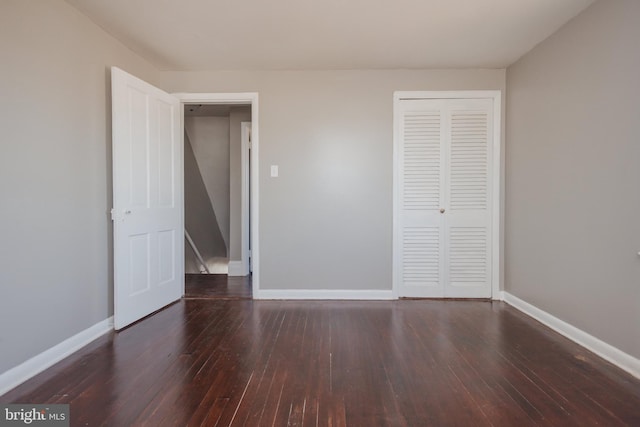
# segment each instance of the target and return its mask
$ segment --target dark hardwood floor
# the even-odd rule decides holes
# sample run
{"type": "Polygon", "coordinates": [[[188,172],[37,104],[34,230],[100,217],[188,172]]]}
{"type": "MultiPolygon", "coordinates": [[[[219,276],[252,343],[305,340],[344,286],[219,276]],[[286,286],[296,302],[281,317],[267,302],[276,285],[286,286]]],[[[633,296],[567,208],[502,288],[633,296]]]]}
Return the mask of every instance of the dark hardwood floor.
{"type": "Polygon", "coordinates": [[[252,299],[252,285],[251,276],[237,277],[230,277],[225,274],[185,274],[185,298],[189,299],[195,298],[232,299],[252,299]]]}
{"type": "Polygon", "coordinates": [[[70,403],[72,426],[186,426],[289,426],[593,426],[640,425],[640,382],[542,325],[502,303],[463,301],[272,301],[193,299],[183,300],[121,332],[106,335],[40,375],[0,398],[0,402],[43,403],[70,403]]]}

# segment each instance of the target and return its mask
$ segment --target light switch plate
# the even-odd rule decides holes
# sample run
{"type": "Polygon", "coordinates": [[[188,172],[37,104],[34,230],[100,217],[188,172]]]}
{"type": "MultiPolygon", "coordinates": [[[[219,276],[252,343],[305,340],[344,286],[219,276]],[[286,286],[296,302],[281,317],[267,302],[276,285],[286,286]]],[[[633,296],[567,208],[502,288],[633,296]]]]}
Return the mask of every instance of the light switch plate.
{"type": "Polygon", "coordinates": [[[278,165],[271,165],[271,177],[278,177],[279,175],[279,169],[278,165]]]}

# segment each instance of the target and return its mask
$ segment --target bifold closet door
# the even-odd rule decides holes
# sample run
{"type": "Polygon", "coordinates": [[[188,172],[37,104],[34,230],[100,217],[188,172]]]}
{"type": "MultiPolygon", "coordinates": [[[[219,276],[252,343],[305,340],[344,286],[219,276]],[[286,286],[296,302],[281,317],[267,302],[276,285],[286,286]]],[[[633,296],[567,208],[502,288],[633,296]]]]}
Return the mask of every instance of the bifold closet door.
{"type": "Polygon", "coordinates": [[[397,116],[399,123],[399,184],[398,188],[399,216],[399,296],[420,297],[487,298],[491,295],[491,154],[493,101],[489,99],[422,99],[400,101],[397,116]]]}

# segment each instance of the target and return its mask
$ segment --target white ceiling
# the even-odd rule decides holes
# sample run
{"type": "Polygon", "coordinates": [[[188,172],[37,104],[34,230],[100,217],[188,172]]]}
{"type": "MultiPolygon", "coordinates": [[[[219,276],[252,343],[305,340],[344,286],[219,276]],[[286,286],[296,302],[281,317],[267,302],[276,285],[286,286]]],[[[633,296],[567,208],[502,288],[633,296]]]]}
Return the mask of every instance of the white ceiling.
{"type": "Polygon", "coordinates": [[[126,45],[162,70],[342,69],[429,68],[502,68],[511,64],[593,2],[586,0],[224,0],[66,0],[126,45]]]}

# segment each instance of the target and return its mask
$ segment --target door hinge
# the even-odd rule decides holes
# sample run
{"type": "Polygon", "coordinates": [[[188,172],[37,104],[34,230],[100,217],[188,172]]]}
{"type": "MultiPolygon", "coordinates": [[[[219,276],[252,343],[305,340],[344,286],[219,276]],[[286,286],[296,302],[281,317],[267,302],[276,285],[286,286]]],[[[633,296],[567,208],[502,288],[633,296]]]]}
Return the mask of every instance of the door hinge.
{"type": "Polygon", "coordinates": [[[112,208],[110,211],[111,216],[111,220],[114,221],[115,221],[115,209],[112,208]]]}

